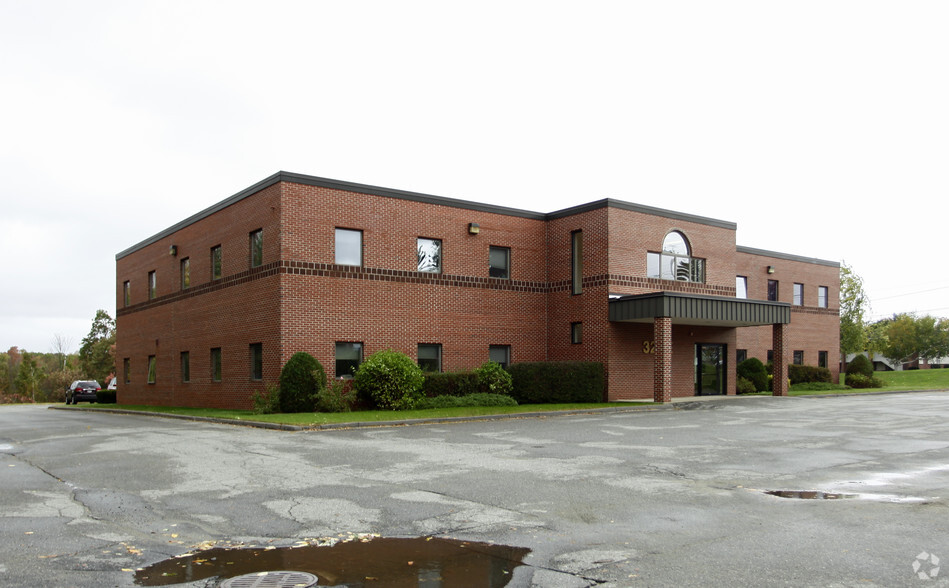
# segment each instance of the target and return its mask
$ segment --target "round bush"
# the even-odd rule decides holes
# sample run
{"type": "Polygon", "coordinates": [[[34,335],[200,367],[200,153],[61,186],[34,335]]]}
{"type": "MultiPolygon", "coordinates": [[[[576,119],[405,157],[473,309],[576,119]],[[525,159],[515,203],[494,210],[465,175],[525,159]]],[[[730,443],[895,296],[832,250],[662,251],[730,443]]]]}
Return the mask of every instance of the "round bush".
{"type": "Polygon", "coordinates": [[[749,394],[757,392],[754,383],[747,379],[739,376],[737,380],[736,390],[737,394],[749,394]]]}
{"type": "MultiPolygon", "coordinates": [[[[847,366],[846,371],[847,376],[857,375],[861,375],[867,378],[872,378],[874,372],[872,363],[867,356],[858,353],[854,358],[847,366]]],[[[849,377],[847,382],[849,385],[849,377]]]]}
{"type": "Polygon", "coordinates": [[[738,378],[743,378],[751,382],[757,392],[768,391],[770,388],[767,369],[759,359],[753,357],[745,360],[738,364],[736,369],[738,378]]]}
{"type": "Polygon", "coordinates": [[[326,377],[322,365],[310,354],[303,352],[297,352],[290,358],[281,371],[279,379],[279,404],[281,413],[314,412],[316,396],[326,387],[326,377]]]}
{"type": "Polygon", "coordinates": [[[478,382],[479,392],[490,394],[497,394],[510,395],[513,389],[512,376],[499,363],[488,361],[475,370],[478,382]]]}
{"type": "Polygon", "coordinates": [[[424,380],[424,374],[417,364],[405,354],[392,350],[383,350],[375,353],[358,366],[352,383],[360,396],[371,401],[377,407],[383,409],[401,410],[413,408],[423,396],[422,387],[424,380]]]}

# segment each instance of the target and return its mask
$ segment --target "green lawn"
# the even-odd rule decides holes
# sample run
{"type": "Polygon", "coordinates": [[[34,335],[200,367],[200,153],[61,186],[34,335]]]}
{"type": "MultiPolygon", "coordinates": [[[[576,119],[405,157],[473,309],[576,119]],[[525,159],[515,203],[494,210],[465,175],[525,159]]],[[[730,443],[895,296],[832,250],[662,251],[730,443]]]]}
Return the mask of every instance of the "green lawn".
{"type": "Polygon", "coordinates": [[[949,390],[949,369],[936,369],[934,370],[915,370],[884,372],[875,372],[873,376],[884,382],[885,386],[881,388],[859,389],[852,389],[835,386],[831,389],[817,390],[806,390],[807,385],[791,386],[790,395],[840,394],[887,391],[943,390],[949,390]]]}
{"type": "Polygon", "coordinates": [[[343,413],[256,414],[251,411],[172,407],[160,407],[116,404],[112,405],[90,405],[91,408],[116,409],[142,411],[201,417],[262,422],[301,426],[358,422],[373,422],[456,417],[473,417],[504,414],[514,415],[521,413],[582,410],[601,408],[613,408],[655,404],[651,402],[619,402],[617,403],[586,403],[564,404],[523,405],[511,407],[465,407],[442,409],[399,411],[363,411],[343,413]]]}

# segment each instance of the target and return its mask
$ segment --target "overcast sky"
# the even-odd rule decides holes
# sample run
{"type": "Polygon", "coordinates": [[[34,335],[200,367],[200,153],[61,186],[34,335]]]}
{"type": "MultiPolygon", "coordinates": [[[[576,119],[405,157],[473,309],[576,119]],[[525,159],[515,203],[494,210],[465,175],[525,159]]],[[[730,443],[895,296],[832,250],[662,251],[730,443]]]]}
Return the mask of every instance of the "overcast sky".
{"type": "Polygon", "coordinates": [[[609,197],[738,223],[737,244],[847,263],[863,278],[875,319],[903,311],[949,317],[949,277],[945,267],[949,203],[949,1],[704,1],[466,2],[439,1],[173,2],[0,0],[0,244],[4,253],[0,275],[0,347],[50,352],[53,335],[68,337],[76,350],[99,307],[115,316],[115,254],[280,170],[546,212],[609,197]]]}

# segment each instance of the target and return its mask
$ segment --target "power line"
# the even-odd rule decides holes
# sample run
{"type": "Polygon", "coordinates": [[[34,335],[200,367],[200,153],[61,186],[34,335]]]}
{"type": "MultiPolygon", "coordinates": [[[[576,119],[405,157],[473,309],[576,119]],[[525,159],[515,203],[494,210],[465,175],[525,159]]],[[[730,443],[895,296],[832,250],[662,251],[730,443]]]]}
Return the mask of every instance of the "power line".
{"type": "Polygon", "coordinates": [[[930,289],[900,294],[881,297],[875,298],[875,300],[885,300],[889,299],[896,298],[918,294],[931,292],[939,290],[949,289],[949,286],[942,286],[940,287],[932,288],[930,289]]]}

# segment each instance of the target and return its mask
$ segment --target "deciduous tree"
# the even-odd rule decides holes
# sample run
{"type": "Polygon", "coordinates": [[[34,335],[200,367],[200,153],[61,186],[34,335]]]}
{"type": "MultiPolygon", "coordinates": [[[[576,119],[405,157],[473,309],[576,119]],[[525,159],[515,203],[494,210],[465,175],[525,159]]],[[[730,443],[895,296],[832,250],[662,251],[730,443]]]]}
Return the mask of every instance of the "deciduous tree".
{"type": "Polygon", "coordinates": [[[85,377],[93,378],[102,383],[107,376],[115,371],[114,364],[115,322],[106,311],[101,309],[96,312],[89,334],[83,338],[79,353],[80,368],[85,377]]]}
{"type": "Polygon", "coordinates": [[[869,302],[864,290],[862,278],[854,272],[852,268],[843,261],[840,266],[840,345],[841,357],[845,358],[848,353],[858,353],[866,349],[867,339],[865,316],[869,311],[869,302]]]}

